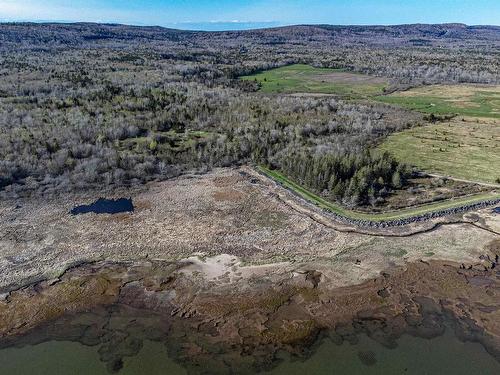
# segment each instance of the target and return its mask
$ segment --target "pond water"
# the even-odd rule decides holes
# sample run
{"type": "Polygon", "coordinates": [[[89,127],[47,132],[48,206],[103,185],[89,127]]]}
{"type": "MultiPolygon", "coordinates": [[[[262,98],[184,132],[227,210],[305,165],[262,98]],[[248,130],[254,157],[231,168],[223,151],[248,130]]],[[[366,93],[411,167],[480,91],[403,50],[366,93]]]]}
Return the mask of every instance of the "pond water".
{"type": "Polygon", "coordinates": [[[77,206],[72,209],[70,213],[73,215],[85,214],[89,213],[104,214],[114,214],[126,212],[133,212],[134,208],[131,197],[130,199],[123,198],[114,200],[112,199],[108,199],[100,198],[95,202],[89,205],[83,205],[77,206]]]}
{"type": "MultiPolygon", "coordinates": [[[[360,336],[357,344],[344,343],[340,345],[327,338],[318,343],[312,355],[306,360],[293,359],[289,354],[280,352],[276,361],[277,367],[264,374],[279,375],[329,374],[342,375],[365,374],[395,375],[408,374],[479,374],[486,375],[500,374],[500,363],[490,356],[481,345],[474,343],[462,343],[448,329],[444,335],[430,340],[405,335],[398,340],[398,346],[394,349],[389,349],[364,335],[360,336]]],[[[98,346],[88,346],[68,341],[50,341],[41,344],[0,350],[0,374],[19,375],[36,374],[40,375],[69,374],[84,374],[105,375],[111,373],[99,358],[98,346]]],[[[145,374],[153,375],[166,374],[187,374],[186,370],[168,355],[165,343],[145,340],[138,355],[123,358],[123,367],[115,373],[126,375],[145,374]]],[[[205,368],[203,373],[220,373],[217,371],[211,372],[209,368],[205,368]]]]}
{"type": "Polygon", "coordinates": [[[497,207],[493,209],[493,213],[495,213],[500,214],[500,207],[497,207]]]}

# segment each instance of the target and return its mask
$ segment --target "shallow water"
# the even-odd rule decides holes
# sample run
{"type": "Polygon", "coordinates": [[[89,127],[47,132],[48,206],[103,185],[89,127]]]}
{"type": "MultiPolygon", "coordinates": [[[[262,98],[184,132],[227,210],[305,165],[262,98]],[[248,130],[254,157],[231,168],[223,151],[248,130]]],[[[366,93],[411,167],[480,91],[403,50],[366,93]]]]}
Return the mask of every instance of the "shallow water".
{"type": "Polygon", "coordinates": [[[500,214],[500,207],[497,207],[493,209],[493,212],[499,214],[500,214]]]}
{"type": "Polygon", "coordinates": [[[101,198],[95,202],[89,205],[82,205],[74,207],[70,212],[72,215],[76,215],[89,213],[106,214],[114,214],[126,212],[134,212],[134,207],[131,199],[121,198],[122,199],[112,200],[101,198]]]}
{"type": "MultiPolygon", "coordinates": [[[[430,340],[406,336],[399,339],[397,349],[388,349],[366,336],[360,336],[357,344],[353,345],[345,342],[340,346],[328,338],[323,340],[307,360],[292,359],[287,353],[280,353],[276,368],[266,373],[274,375],[333,374],[339,375],[366,374],[396,375],[403,374],[480,374],[487,375],[500,374],[500,363],[490,356],[481,345],[474,343],[462,343],[448,329],[445,335],[430,340]]],[[[50,341],[41,344],[0,350],[0,374],[18,375],[33,374],[45,375],[64,374],[86,374],[105,375],[110,373],[99,359],[98,346],[86,346],[78,343],[66,341],[50,341]]],[[[136,356],[123,358],[123,368],[116,373],[125,375],[146,374],[187,374],[186,370],[169,357],[163,342],[144,341],[142,348],[136,356]]]]}
{"type": "Polygon", "coordinates": [[[304,362],[293,361],[285,355],[285,362],[267,374],[277,375],[330,374],[341,375],[364,374],[370,375],[429,374],[446,374],[461,375],[480,374],[487,375],[500,374],[500,363],[490,356],[480,344],[474,343],[464,343],[458,340],[448,329],[444,335],[430,340],[405,335],[399,339],[397,349],[388,349],[366,336],[360,336],[359,341],[355,346],[345,342],[341,345],[337,345],[329,339],[325,339],[314,354],[304,362]],[[361,355],[365,362],[372,362],[367,364],[360,359],[361,355]]]}
{"type": "MultiPolygon", "coordinates": [[[[98,348],[67,341],[51,341],[33,346],[29,345],[22,348],[11,348],[0,350],[0,374],[19,375],[55,375],[59,374],[72,375],[88,374],[97,375],[106,375],[110,373],[107,369],[105,364],[99,360],[98,348]]],[[[145,341],[139,354],[133,357],[123,358],[123,368],[117,373],[124,375],[147,374],[155,375],[174,374],[186,374],[185,370],[169,358],[164,345],[157,342],[145,341]]]]}

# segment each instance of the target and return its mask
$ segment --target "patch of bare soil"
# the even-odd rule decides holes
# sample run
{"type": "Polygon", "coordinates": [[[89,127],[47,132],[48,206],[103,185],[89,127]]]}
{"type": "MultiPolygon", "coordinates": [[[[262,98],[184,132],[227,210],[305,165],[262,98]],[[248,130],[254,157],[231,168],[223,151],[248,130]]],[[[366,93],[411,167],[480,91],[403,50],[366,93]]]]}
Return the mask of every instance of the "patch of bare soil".
{"type": "Polygon", "coordinates": [[[227,189],[215,192],[213,195],[214,200],[217,201],[223,201],[236,202],[240,201],[243,197],[243,193],[237,191],[231,188],[227,189]]]}

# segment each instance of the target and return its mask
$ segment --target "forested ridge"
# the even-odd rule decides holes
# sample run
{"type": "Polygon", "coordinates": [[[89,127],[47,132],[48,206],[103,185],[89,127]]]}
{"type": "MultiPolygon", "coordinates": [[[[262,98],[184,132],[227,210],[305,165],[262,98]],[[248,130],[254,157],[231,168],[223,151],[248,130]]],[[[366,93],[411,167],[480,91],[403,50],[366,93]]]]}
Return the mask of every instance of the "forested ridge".
{"type": "Polygon", "coordinates": [[[391,89],[434,82],[460,82],[499,83],[499,28],[469,28],[462,25],[437,25],[405,26],[407,31],[394,28],[345,28],[304,26],[244,32],[208,33],[112,25],[0,24],[0,193],[5,197],[58,193],[71,190],[112,188],[172,177],[189,170],[207,170],[214,167],[253,163],[279,168],[298,181],[318,192],[349,205],[374,204],[391,190],[403,184],[410,171],[387,155],[376,155],[368,150],[390,133],[422,123],[422,115],[386,105],[332,98],[298,97],[260,94],[254,83],[238,80],[240,75],[292,63],[307,63],[317,66],[340,67],[350,70],[388,77],[391,81],[391,89]]]}

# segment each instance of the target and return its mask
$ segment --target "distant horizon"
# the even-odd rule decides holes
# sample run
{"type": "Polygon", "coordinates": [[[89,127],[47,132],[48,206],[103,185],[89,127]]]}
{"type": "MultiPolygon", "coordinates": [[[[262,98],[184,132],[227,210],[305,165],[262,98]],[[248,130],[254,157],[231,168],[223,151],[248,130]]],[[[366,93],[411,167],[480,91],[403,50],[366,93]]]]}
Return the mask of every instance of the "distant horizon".
{"type": "Polygon", "coordinates": [[[407,0],[403,2],[399,0],[195,0],[143,0],[139,2],[130,0],[0,0],[0,22],[67,23],[85,23],[118,24],[136,26],[157,26],[184,30],[217,31],[245,30],[300,25],[376,26],[387,26],[411,24],[463,24],[477,26],[498,26],[500,18],[500,2],[496,0],[407,0]]]}
{"type": "Polygon", "coordinates": [[[392,27],[414,25],[427,25],[431,26],[446,25],[463,25],[467,27],[491,27],[500,28],[500,25],[490,24],[468,24],[460,22],[424,23],[420,22],[410,23],[382,24],[343,24],[321,23],[278,24],[270,22],[269,23],[229,22],[183,23],[169,25],[141,24],[113,22],[78,21],[58,20],[17,20],[13,21],[0,19],[0,24],[33,24],[46,25],[50,24],[63,25],[75,25],[82,24],[112,26],[124,26],[135,27],[172,29],[182,31],[219,32],[243,31],[247,31],[288,27],[309,26],[328,26],[351,27],[392,27]],[[232,29],[228,27],[229,25],[240,26],[232,29]],[[224,27],[219,29],[220,25],[224,27]],[[201,27],[197,28],[198,24],[201,27]],[[209,27],[202,27],[205,25],[209,27]]]}

